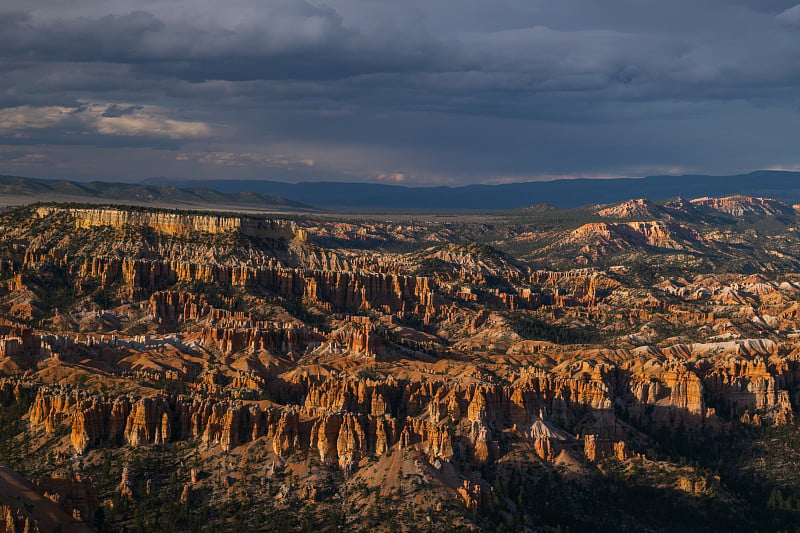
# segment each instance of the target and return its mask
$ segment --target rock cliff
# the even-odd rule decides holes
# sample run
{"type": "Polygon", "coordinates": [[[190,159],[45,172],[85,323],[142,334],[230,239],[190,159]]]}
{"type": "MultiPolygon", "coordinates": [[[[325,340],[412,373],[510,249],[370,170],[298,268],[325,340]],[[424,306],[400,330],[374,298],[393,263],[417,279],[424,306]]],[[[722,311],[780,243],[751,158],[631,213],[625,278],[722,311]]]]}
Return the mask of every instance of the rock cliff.
{"type": "MultiPolygon", "coordinates": [[[[292,222],[287,221],[213,215],[202,215],[141,210],[127,210],[107,208],[95,209],[64,209],[73,219],[77,228],[87,228],[102,226],[118,228],[129,226],[150,228],[165,235],[187,235],[193,232],[199,232],[212,234],[237,232],[248,236],[266,239],[290,241],[294,239],[305,240],[306,233],[292,222]]],[[[36,212],[39,217],[46,217],[58,212],[61,208],[41,207],[36,212]]]]}

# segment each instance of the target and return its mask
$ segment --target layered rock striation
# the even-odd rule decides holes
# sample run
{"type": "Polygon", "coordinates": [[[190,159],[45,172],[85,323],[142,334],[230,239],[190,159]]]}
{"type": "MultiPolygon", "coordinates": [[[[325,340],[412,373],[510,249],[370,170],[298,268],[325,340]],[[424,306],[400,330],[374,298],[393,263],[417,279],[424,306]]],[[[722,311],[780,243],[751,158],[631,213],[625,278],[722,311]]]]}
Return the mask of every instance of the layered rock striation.
{"type": "Polygon", "coordinates": [[[66,212],[71,216],[77,228],[88,228],[100,226],[119,228],[130,226],[150,228],[165,235],[178,235],[185,236],[194,232],[214,234],[225,233],[240,233],[247,236],[276,240],[291,241],[295,239],[305,240],[306,234],[304,230],[298,228],[296,224],[290,221],[262,219],[257,218],[163,212],[157,212],[145,210],[128,210],[108,208],[86,209],[73,208],[67,209],[52,207],[37,208],[36,214],[40,217],[46,217],[59,212],[66,212]]]}

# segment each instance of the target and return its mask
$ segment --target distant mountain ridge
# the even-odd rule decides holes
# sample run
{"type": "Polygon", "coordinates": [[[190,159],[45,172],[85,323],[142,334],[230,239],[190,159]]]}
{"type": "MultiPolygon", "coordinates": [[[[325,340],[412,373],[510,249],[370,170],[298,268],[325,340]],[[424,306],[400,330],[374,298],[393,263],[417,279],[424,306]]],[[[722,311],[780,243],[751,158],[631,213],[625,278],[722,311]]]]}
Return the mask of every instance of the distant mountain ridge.
{"type": "MultiPolygon", "coordinates": [[[[310,182],[292,183],[257,180],[184,180],[152,177],[142,183],[88,182],[0,176],[0,197],[37,201],[111,201],[180,207],[310,210],[314,206],[331,209],[358,211],[381,210],[444,210],[448,211],[491,210],[511,210],[548,204],[553,208],[567,209],[584,206],[612,204],[636,198],[657,201],[680,197],[686,198],[721,197],[737,195],[772,198],[790,205],[800,202],[800,172],[772,171],[757,171],[751,173],[727,176],[686,175],[678,176],[653,176],[642,178],[574,179],[489,185],[418,187],[369,183],[339,182],[310,182]]],[[[623,208],[647,211],[650,206],[643,204],[623,208]]]]}
{"type": "Polygon", "coordinates": [[[313,209],[308,205],[278,196],[249,191],[220,192],[207,186],[191,187],[178,187],[166,185],[119,183],[94,181],[85,183],[65,180],[45,180],[12,176],[0,176],[0,197],[12,197],[16,199],[29,199],[33,201],[114,201],[152,205],[162,204],[172,207],[204,207],[268,209],[306,210],[313,209]]]}
{"type": "Polygon", "coordinates": [[[343,182],[308,182],[292,183],[258,180],[183,180],[156,178],[145,180],[146,184],[158,183],[181,187],[207,187],[226,192],[240,192],[249,191],[291,198],[324,208],[343,209],[496,210],[515,209],[534,204],[551,204],[563,208],[570,208],[592,204],[609,204],[633,198],[646,198],[650,200],[664,200],[680,196],[689,198],[740,195],[774,198],[791,204],[800,201],[800,172],[763,171],[727,176],[692,175],[670,176],[651,176],[642,178],[586,179],[564,179],[540,182],[525,182],[495,185],[471,185],[455,187],[413,187],[383,184],[343,182]]]}

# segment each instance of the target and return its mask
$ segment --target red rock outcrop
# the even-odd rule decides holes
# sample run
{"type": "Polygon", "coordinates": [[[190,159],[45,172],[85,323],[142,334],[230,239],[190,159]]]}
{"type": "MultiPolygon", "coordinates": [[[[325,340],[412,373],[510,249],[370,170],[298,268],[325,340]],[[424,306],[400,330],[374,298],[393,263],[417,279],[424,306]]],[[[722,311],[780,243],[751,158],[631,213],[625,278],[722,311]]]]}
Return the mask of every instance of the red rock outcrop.
{"type": "Polygon", "coordinates": [[[37,208],[37,216],[46,217],[58,212],[68,212],[78,228],[87,228],[98,226],[108,226],[119,228],[127,226],[148,227],[167,235],[184,235],[194,232],[201,232],[214,234],[236,232],[255,237],[289,241],[295,238],[305,239],[306,232],[300,229],[291,221],[272,220],[242,217],[186,214],[105,208],[89,209],[63,209],[52,207],[37,208]]]}

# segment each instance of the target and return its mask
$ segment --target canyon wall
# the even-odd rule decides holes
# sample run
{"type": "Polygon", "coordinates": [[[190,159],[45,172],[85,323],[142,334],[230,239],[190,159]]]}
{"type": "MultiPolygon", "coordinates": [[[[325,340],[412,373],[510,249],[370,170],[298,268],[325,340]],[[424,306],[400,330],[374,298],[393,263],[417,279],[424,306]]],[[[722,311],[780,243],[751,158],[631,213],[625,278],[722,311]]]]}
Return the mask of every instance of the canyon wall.
{"type": "Polygon", "coordinates": [[[215,215],[208,215],[114,209],[110,208],[84,209],[66,209],[50,207],[37,208],[37,216],[44,217],[57,212],[68,212],[74,219],[77,228],[88,228],[99,226],[109,226],[117,228],[128,226],[149,227],[160,233],[168,235],[187,235],[193,232],[201,232],[215,234],[237,232],[248,236],[269,239],[290,241],[294,239],[305,240],[306,232],[290,221],[261,219],[257,218],[215,215]]]}

